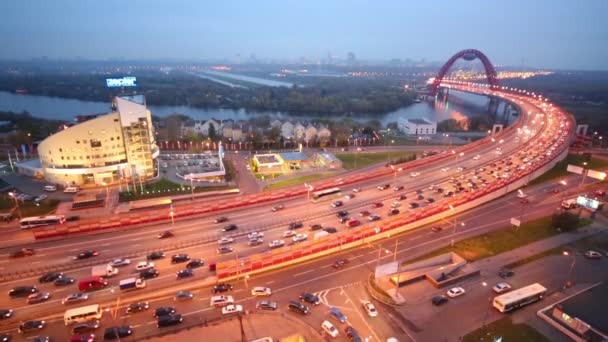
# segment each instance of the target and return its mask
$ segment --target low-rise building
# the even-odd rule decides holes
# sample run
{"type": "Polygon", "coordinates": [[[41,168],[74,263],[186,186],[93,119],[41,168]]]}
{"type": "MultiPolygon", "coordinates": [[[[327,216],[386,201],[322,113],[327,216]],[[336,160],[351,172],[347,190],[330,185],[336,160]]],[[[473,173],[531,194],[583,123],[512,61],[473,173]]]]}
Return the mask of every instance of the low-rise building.
{"type": "Polygon", "coordinates": [[[416,118],[412,119],[400,118],[398,120],[398,127],[401,132],[405,134],[416,135],[421,135],[436,134],[437,127],[437,123],[435,122],[424,119],[416,118]]]}

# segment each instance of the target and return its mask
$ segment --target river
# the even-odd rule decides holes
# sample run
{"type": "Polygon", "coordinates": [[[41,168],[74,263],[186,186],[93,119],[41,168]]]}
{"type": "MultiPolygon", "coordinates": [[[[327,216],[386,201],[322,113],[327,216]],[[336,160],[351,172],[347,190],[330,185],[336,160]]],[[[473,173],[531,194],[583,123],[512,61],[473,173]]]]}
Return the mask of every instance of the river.
{"type": "MultiPolygon", "coordinates": [[[[254,116],[267,115],[281,119],[302,120],[313,120],[319,118],[338,120],[348,117],[360,122],[375,119],[380,121],[383,125],[397,121],[399,117],[410,118],[424,118],[437,122],[448,118],[461,119],[467,116],[473,116],[482,115],[486,112],[488,99],[482,96],[451,91],[449,102],[426,102],[416,103],[385,114],[361,114],[345,115],[327,114],[293,114],[282,112],[256,112],[243,109],[238,110],[228,109],[207,109],[184,106],[147,106],[153,115],[164,117],[175,113],[184,114],[196,120],[203,120],[211,118],[224,119],[246,120],[254,116]]],[[[21,95],[8,92],[0,92],[0,111],[6,111],[19,112],[26,111],[37,117],[49,119],[71,120],[77,115],[98,114],[110,112],[110,103],[89,101],[32,95],[21,95]]]]}

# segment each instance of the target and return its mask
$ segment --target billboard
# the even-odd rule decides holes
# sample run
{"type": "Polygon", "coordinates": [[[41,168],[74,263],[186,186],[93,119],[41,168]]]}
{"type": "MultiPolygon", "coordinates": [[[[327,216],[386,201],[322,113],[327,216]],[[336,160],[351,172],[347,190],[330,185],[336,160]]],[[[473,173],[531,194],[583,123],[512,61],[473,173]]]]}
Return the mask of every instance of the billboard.
{"type": "Polygon", "coordinates": [[[133,87],[137,86],[137,82],[136,77],[123,77],[121,78],[108,78],[106,79],[106,83],[107,87],[111,88],[116,87],[133,87]]]}

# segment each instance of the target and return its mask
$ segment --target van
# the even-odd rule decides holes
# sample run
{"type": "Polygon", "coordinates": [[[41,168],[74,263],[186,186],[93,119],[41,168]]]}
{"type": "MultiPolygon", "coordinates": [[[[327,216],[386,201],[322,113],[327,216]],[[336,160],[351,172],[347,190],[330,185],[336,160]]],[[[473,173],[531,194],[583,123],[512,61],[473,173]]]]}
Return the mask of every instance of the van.
{"type": "Polygon", "coordinates": [[[47,185],[43,187],[44,191],[53,192],[57,190],[57,187],[53,185],[47,185]]]}
{"type": "Polygon", "coordinates": [[[218,296],[212,296],[210,300],[210,306],[218,308],[221,307],[234,303],[234,300],[232,296],[229,296],[222,295],[218,296]]]}
{"type": "Polygon", "coordinates": [[[66,193],[77,193],[79,190],[79,188],[74,186],[68,186],[70,187],[66,187],[63,192],[66,193]]]}

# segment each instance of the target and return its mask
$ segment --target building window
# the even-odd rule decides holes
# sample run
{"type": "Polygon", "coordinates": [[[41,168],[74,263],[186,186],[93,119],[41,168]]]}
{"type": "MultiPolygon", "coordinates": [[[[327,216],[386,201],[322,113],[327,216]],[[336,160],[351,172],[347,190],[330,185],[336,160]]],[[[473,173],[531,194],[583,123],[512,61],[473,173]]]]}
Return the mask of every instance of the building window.
{"type": "Polygon", "coordinates": [[[96,139],[91,139],[90,142],[90,144],[92,148],[96,148],[101,147],[101,141],[96,139]]]}
{"type": "Polygon", "coordinates": [[[62,152],[62,148],[59,148],[59,152],[62,152]]]}
{"type": "Polygon", "coordinates": [[[64,158],[65,157],[61,156],[61,159],[64,160],[64,158]]]}
{"type": "Polygon", "coordinates": [[[88,132],[89,135],[92,135],[93,133],[92,129],[91,131],[90,129],[88,132]]]}
{"type": "Polygon", "coordinates": [[[111,137],[110,140],[113,141],[114,141],[114,137],[111,137]]]}
{"type": "Polygon", "coordinates": [[[80,140],[76,140],[76,143],[79,144],[80,144],[80,140]]]}
{"type": "Polygon", "coordinates": [[[86,144],[87,142],[87,140],[83,140],[83,144],[86,144]]]}
{"type": "Polygon", "coordinates": [[[118,137],[116,137],[117,140],[121,140],[120,139],[119,135],[118,137]]]}

